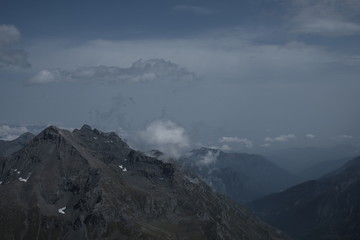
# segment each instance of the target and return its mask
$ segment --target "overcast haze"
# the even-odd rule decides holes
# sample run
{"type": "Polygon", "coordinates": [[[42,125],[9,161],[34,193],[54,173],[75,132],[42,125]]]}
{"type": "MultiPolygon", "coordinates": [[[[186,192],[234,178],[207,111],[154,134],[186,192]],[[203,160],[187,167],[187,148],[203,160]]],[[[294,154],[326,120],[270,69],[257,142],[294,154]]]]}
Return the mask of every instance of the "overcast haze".
{"type": "Polygon", "coordinates": [[[265,148],[275,148],[295,146],[324,146],[342,143],[358,143],[360,135],[360,96],[360,0],[312,0],[184,1],[31,1],[2,0],[0,11],[0,138],[11,139],[24,131],[51,124],[67,128],[77,128],[86,123],[104,130],[114,130],[138,147],[162,147],[174,154],[179,150],[203,145],[220,147],[225,150],[254,151],[265,148]]]}

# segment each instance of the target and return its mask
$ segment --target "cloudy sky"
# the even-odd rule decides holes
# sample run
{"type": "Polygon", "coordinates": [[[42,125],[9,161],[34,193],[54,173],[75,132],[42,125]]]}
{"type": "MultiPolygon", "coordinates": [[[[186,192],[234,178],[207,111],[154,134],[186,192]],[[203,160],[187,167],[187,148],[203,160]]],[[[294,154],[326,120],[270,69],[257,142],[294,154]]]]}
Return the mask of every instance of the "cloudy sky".
{"type": "Polygon", "coordinates": [[[2,0],[0,13],[0,138],[9,139],[31,127],[52,124],[72,129],[86,123],[104,130],[115,130],[125,138],[141,146],[171,145],[180,148],[203,145],[220,147],[225,150],[243,150],[291,146],[326,145],[359,140],[360,133],[360,93],[360,0],[261,0],[225,1],[211,0],[97,1],[50,1],[40,0],[32,1],[2,0]]]}

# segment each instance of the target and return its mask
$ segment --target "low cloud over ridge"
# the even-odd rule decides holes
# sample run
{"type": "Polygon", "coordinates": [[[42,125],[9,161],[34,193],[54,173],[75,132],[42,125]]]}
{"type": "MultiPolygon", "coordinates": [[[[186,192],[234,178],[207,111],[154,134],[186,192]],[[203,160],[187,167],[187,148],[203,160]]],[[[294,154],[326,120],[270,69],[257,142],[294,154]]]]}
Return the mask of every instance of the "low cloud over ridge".
{"type": "Polygon", "coordinates": [[[246,148],[251,148],[253,147],[253,143],[248,139],[244,138],[232,137],[223,137],[218,140],[221,143],[233,143],[244,144],[246,148]]]}
{"type": "Polygon", "coordinates": [[[220,151],[218,150],[214,151],[208,151],[205,155],[201,156],[199,160],[195,163],[200,166],[203,165],[208,165],[214,163],[218,160],[218,156],[220,155],[220,151]]]}
{"type": "Polygon", "coordinates": [[[141,131],[139,134],[142,141],[146,143],[147,146],[152,148],[157,149],[172,157],[179,157],[183,150],[189,147],[189,139],[185,131],[185,129],[173,122],[168,120],[167,121],[161,120],[157,120],[152,122],[147,126],[145,130],[141,131]]]}
{"type": "Polygon", "coordinates": [[[20,136],[20,135],[24,133],[29,132],[29,130],[25,127],[12,127],[8,125],[0,125],[0,140],[3,140],[8,141],[13,140],[20,136]]]}

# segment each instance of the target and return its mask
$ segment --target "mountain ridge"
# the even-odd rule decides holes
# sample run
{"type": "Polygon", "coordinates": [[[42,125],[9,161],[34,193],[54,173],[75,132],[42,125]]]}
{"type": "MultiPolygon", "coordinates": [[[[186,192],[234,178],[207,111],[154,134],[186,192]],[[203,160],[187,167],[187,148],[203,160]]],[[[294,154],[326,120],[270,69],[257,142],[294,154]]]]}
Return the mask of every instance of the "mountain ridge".
{"type": "Polygon", "coordinates": [[[85,124],[80,130],[69,131],[50,126],[32,139],[24,148],[3,160],[0,165],[1,169],[0,176],[0,216],[0,233],[3,239],[115,239],[260,239],[288,239],[283,233],[255,219],[250,212],[224,196],[213,193],[207,185],[190,173],[169,162],[164,162],[133,150],[114,133],[104,133],[85,124]]]}
{"type": "Polygon", "coordinates": [[[10,141],[0,140],[0,156],[4,157],[8,156],[24,147],[35,135],[29,132],[25,133],[24,133],[17,138],[15,139],[10,141]]]}
{"type": "Polygon", "coordinates": [[[283,230],[295,239],[312,239],[316,240],[320,239],[346,239],[344,240],[357,239],[360,237],[360,210],[360,195],[358,191],[360,187],[360,157],[356,157],[337,170],[318,179],[309,181],[299,184],[279,193],[275,193],[254,201],[247,205],[263,220],[283,230]]]}
{"type": "Polygon", "coordinates": [[[237,153],[224,152],[218,149],[206,148],[202,148],[193,150],[185,157],[179,160],[183,165],[191,170],[198,175],[217,192],[224,194],[241,203],[245,203],[273,192],[279,191],[298,182],[297,178],[279,167],[259,154],[237,153]]]}

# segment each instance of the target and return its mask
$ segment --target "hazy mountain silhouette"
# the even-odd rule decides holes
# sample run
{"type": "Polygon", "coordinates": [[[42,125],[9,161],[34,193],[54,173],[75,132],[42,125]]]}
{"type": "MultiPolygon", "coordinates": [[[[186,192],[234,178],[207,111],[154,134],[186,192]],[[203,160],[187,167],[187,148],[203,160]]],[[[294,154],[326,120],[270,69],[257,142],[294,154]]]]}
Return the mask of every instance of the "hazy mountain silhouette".
{"type": "MultiPolygon", "coordinates": [[[[353,145],[343,144],[325,148],[315,147],[292,148],[277,150],[264,154],[268,159],[284,169],[303,178],[304,181],[309,180],[306,170],[318,164],[324,163],[329,161],[333,161],[341,159],[345,159],[349,160],[359,155],[360,155],[359,148],[353,145]]],[[[327,171],[335,170],[338,166],[334,165],[334,168],[330,169],[331,163],[328,166],[327,171]]],[[[320,171],[317,177],[321,177],[320,176],[325,173],[320,171]]],[[[314,173],[309,176],[312,178],[314,173]]]]}
{"type": "Polygon", "coordinates": [[[297,183],[299,179],[280,168],[260,155],[241,153],[228,153],[216,149],[204,148],[200,148],[192,151],[185,157],[180,160],[182,164],[193,172],[198,175],[216,191],[220,193],[224,194],[241,203],[245,203],[265,195],[282,190],[297,183]]]}
{"type": "Polygon", "coordinates": [[[288,189],[280,193],[276,193],[254,201],[248,205],[255,211],[260,218],[281,229],[296,239],[317,240],[333,240],[337,239],[348,240],[360,239],[360,156],[347,163],[339,169],[317,180],[308,181],[288,189]]]}
{"type": "Polygon", "coordinates": [[[307,180],[311,180],[319,178],[339,168],[352,158],[345,157],[347,158],[343,158],[332,160],[324,161],[317,164],[311,166],[299,172],[299,174],[298,174],[302,179],[307,180]]]}
{"type": "Polygon", "coordinates": [[[24,147],[34,136],[33,134],[28,132],[21,135],[17,138],[13,140],[10,141],[0,140],[0,156],[8,156],[24,147]]]}

